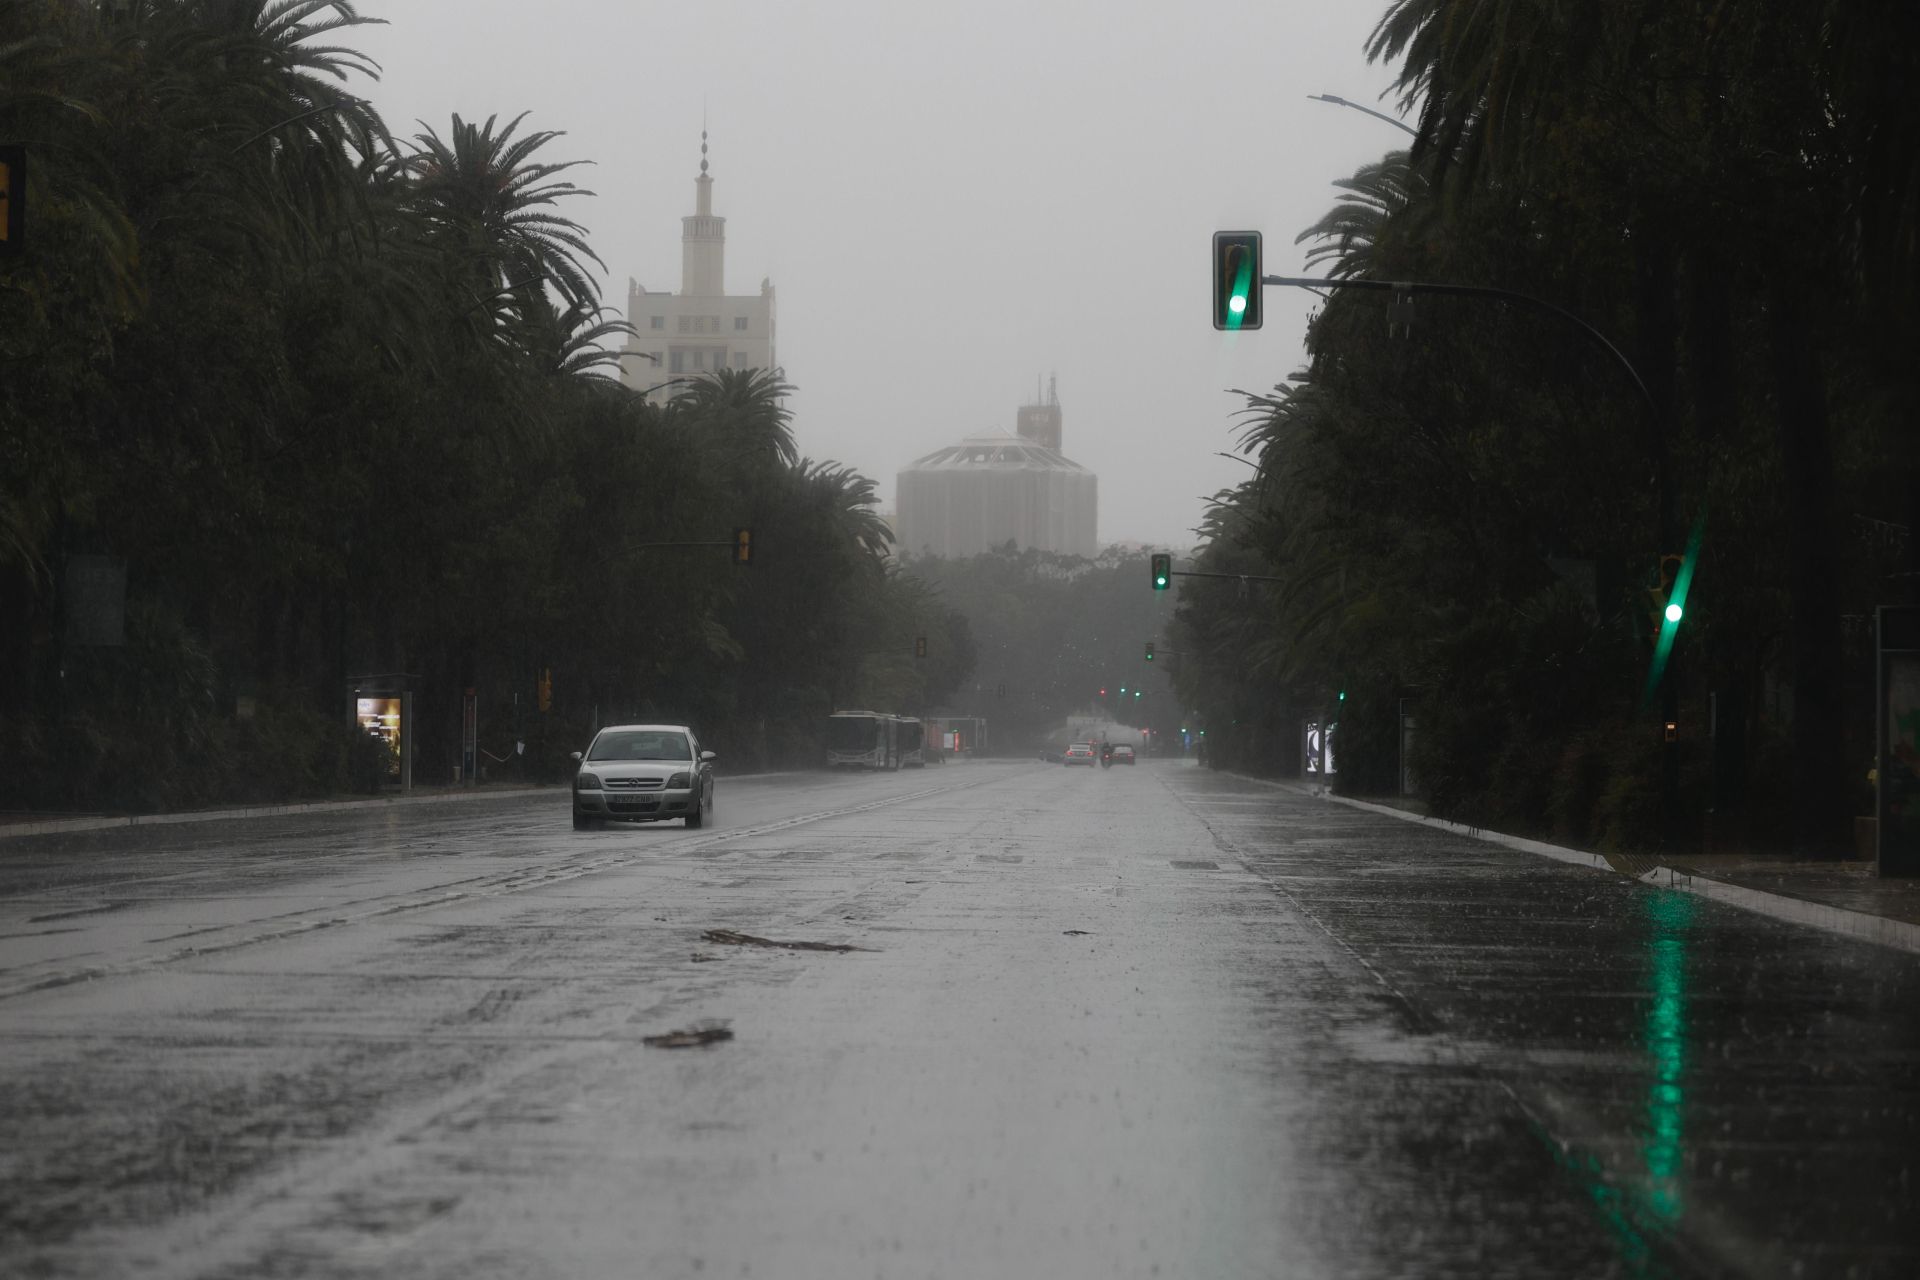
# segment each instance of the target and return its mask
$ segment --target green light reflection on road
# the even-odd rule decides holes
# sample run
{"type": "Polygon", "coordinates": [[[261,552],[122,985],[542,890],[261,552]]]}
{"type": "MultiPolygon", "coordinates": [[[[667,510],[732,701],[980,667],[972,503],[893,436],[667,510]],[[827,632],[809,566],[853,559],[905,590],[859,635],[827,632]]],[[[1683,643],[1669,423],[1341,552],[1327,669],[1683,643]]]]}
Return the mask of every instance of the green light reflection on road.
{"type": "Polygon", "coordinates": [[[1684,1154],[1684,1078],[1687,1060],[1686,987],[1687,933],[1696,907],[1691,895],[1667,891],[1647,897],[1645,911],[1654,929],[1649,948],[1648,984],[1652,998],[1645,1018],[1644,1041],[1653,1072],[1648,1094],[1643,1151],[1647,1181],[1647,1209],[1657,1226],[1671,1230],[1682,1214],[1681,1178],[1684,1154]]]}
{"type": "Polygon", "coordinates": [[[1643,975],[1647,1003],[1641,1038],[1649,1072],[1639,1144],[1641,1168],[1608,1168],[1598,1157],[1539,1129],[1540,1137],[1554,1150],[1556,1161],[1578,1179],[1615,1241],[1625,1274],[1637,1280],[1654,1280],[1668,1276],[1654,1249],[1655,1241],[1676,1232],[1684,1212],[1682,1181],[1685,1158],[1685,1079],[1688,1059],[1687,986],[1688,936],[1697,905],[1689,894],[1655,890],[1642,899],[1641,913],[1648,927],[1643,975]]]}

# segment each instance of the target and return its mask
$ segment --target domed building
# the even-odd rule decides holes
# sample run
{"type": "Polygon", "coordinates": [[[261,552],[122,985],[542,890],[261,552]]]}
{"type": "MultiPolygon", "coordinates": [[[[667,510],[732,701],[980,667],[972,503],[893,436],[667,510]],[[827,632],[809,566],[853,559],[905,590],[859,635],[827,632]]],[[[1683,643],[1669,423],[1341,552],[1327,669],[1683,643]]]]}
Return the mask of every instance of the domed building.
{"type": "Polygon", "coordinates": [[[896,547],[903,553],[959,558],[978,554],[1011,540],[1021,547],[1089,557],[1097,553],[1097,476],[1060,452],[1062,420],[1057,394],[1046,402],[1022,407],[1017,416],[1018,435],[999,433],[971,437],[918,459],[897,475],[896,547]]]}

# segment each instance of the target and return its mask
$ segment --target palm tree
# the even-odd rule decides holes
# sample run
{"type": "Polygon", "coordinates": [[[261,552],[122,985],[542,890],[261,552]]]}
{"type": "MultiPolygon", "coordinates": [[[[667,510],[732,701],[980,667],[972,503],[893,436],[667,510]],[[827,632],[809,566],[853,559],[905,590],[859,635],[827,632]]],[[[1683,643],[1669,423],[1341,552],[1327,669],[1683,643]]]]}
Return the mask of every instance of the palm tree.
{"type": "Polygon", "coordinates": [[[794,466],[799,459],[791,425],[792,415],[784,402],[794,389],[779,370],[758,369],[740,370],[725,369],[696,379],[668,404],[668,421],[696,432],[731,475],[742,476],[794,466]]]}
{"type": "Polygon", "coordinates": [[[477,126],[454,114],[449,138],[444,140],[430,128],[416,136],[416,148],[403,162],[413,179],[411,206],[424,221],[429,242],[440,252],[468,310],[486,314],[497,325],[507,323],[510,296],[535,281],[552,287],[569,306],[596,309],[599,291],[587,271],[587,261],[604,272],[605,265],[593,252],[580,225],[551,210],[561,199],[593,194],[558,176],[583,161],[541,162],[533,154],[562,133],[542,130],[515,137],[525,112],[496,132],[496,116],[477,126]]]}
{"type": "Polygon", "coordinates": [[[1296,237],[1296,243],[1318,241],[1306,256],[1310,267],[1330,263],[1328,274],[1337,279],[1373,276],[1377,250],[1388,234],[1394,219],[1408,208],[1413,192],[1425,185],[1414,180],[1408,151],[1400,150],[1358,170],[1352,177],[1336,180],[1333,185],[1346,192],[1326,214],[1296,237]]]}

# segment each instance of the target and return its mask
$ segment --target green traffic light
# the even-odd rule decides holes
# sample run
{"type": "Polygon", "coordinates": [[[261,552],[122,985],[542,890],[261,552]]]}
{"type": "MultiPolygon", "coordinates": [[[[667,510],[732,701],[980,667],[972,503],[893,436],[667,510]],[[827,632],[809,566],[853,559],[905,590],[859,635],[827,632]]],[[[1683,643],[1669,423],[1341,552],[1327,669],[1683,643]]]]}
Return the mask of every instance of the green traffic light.
{"type": "Polygon", "coordinates": [[[1256,231],[1214,232],[1212,248],[1213,325],[1217,329],[1227,331],[1256,330],[1262,327],[1261,304],[1261,234],[1256,231]]]}
{"type": "Polygon", "coordinates": [[[1231,289],[1228,305],[1229,315],[1227,327],[1237,329],[1244,323],[1252,282],[1252,265],[1250,255],[1242,251],[1236,255],[1238,262],[1231,289]]]}

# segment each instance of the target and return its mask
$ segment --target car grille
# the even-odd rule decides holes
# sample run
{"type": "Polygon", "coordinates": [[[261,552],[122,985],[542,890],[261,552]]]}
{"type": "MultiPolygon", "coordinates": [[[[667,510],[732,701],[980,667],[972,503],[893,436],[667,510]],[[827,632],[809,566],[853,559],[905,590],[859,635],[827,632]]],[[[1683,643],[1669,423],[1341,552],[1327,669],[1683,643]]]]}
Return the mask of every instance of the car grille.
{"type": "Polygon", "coordinates": [[[605,780],[603,785],[609,789],[642,790],[659,790],[664,788],[666,780],[657,778],[614,778],[605,780]]]}

